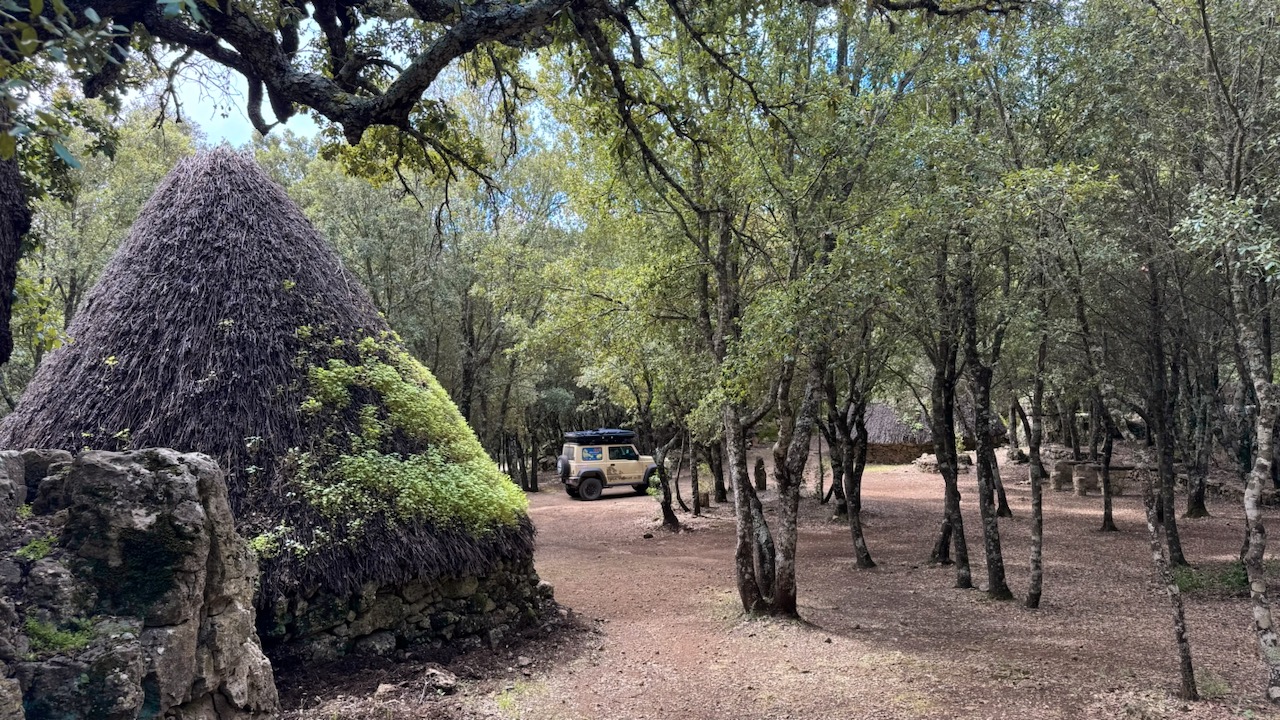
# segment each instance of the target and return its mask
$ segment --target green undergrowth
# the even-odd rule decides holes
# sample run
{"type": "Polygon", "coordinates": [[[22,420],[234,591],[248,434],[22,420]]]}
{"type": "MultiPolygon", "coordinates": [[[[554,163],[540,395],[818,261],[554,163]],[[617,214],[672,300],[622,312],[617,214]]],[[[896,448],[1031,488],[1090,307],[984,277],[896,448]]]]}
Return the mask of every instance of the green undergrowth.
{"type": "Polygon", "coordinates": [[[50,535],[32,541],[16,551],[15,556],[19,559],[26,562],[35,562],[47,557],[52,550],[56,540],[56,536],[50,535]]]}
{"type": "Polygon", "coordinates": [[[60,628],[50,623],[42,622],[34,618],[27,618],[23,628],[30,644],[31,652],[37,654],[65,653],[82,649],[88,646],[93,637],[92,621],[85,619],[72,620],[68,628],[60,628]]]}
{"type": "MultiPolygon", "coordinates": [[[[454,403],[428,369],[403,350],[392,332],[378,339],[367,337],[354,346],[359,360],[351,358],[351,348],[339,339],[324,343],[314,342],[315,330],[307,328],[305,334],[311,345],[330,351],[330,357],[307,357],[306,396],[299,409],[318,440],[295,457],[295,472],[305,500],[324,517],[343,523],[350,540],[358,536],[365,520],[378,515],[394,521],[425,521],[442,528],[456,528],[478,537],[500,526],[514,526],[527,510],[527,500],[517,486],[490,459],[454,403]]],[[[274,550],[276,538],[261,538],[259,550],[274,550]]]]}
{"type": "Polygon", "coordinates": [[[1247,574],[1243,564],[1237,561],[1223,564],[1205,564],[1199,567],[1181,566],[1172,569],[1174,580],[1182,594],[1205,593],[1239,595],[1247,595],[1249,588],[1247,574]]]}

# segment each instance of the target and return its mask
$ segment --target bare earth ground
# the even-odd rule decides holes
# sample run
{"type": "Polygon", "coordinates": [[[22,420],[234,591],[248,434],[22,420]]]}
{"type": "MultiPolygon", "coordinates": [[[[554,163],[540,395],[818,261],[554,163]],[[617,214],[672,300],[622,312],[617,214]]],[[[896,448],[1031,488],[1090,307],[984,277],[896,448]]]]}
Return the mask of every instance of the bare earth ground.
{"type": "MultiPolygon", "coordinates": [[[[280,684],[292,718],[564,718],[1213,718],[1280,717],[1260,700],[1264,677],[1251,631],[1248,598],[1203,590],[1185,596],[1200,691],[1213,699],[1190,704],[1176,700],[1177,664],[1166,597],[1154,578],[1140,499],[1130,494],[1116,499],[1118,533],[1098,534],[1101,501],[1045,489],[1045,575],[1042,607],[1032,612],[1017,602],[989,602],[979,590],[954,590],[954,569],[926,563],[942,512],[941,479],[906,466],[870,467],[864,479],[864,523],[877,569],[854,569],[847,525],[829,522],[832,507],[803,499],[798,575],[801,622],[744,619],[734,584],[732,505],[716,506],[678,535],[657,530],[657,501],[615,489],[597,502],[572,501],[553,480],[529,500],[538,535],[537,567],[569,614],[551,620],[542,638],[517,640],[509,647],[474,651],[446,664],[461,680],[459,692],[443,697],[423,685],[423,661],[348,665],[283,675],[280,684]]],[[[1243,538],[1243,513],[1237,500],[1210,498],[1211,519],[1179,521],[1186,555],[1194,565],[1210,569],[1232,561],[1243,538]]],[[[1026,466],[1004,470],[1015,518],[1000,522],[1009,583],[1018,595],[1025,595],[1029,546],[1029,487],[1016,481],[1026,466]]],[[[985,584],[974,475],[961,478],[974,581],[985,584]]]]}

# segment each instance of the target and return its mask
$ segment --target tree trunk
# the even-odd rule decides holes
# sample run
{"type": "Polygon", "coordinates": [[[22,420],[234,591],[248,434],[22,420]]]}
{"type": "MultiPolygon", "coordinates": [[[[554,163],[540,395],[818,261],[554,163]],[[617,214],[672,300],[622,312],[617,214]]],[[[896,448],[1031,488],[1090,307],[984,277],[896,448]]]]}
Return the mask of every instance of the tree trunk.
{"type": "Polygon", "coordinates": [[[661,493],[660,498],[660,505],[663,519],[662,528],[673,531],[678,530],[680,524],[672,506],[672,495],[670,477],[666,465],[667,455],[681,435],[676,434],[671,440],[655,449],[654,458],[661,493]]]}
{"type": "Polygon", "coordinates": [[[1105,418],[1103,424],[1105,436],[1103,441],[1101,471],[1101,489],[1103,500],[1103,517],[1100,532],[1118,532],[1114,521],[1113,506],[1113,490],[1111,482],[1111,465],[1114,443],[1114,427],[1109,411],[1103,403],[1100,390],[1095,386],[1095,404],[1098,408],[1099,418],[1105,418]]]}
{"type": "Polygon", "coordinates": [[[734,495],[737,536],[735,551],[735,571],[737,587],[744,612],[751,614],[758,614],[766,610],[767,606],[761,582],[757,575],[757,525],[753,516],[752,491],[746,472],[746,450],[738,408],[731,403],[724,403],[722,422],[726,436],[725,442],[730,468],[730,474],[734,495]]]}
{"type": "MultiPolygon", "coordinates": [[[[964,257],[960,282],[961,316],[964,328],[964,343],[965,361],[969,372],[974,410],[974,436],[976,444],[976,469],[986,564],[988,597],[997,600],[1007,600],[1013,597],[1006,580],[995,500],[996,463],[991,426],[991,405],[990,396],[993,372],[990,366],[983,363],[978,346],[977,302],[973,265],[971,252],[964,257]]],[[[998,345],[993,342],[992,356],[998,353],[998,345]]]]}
{"type": "MultiPolygon", "coordinates": [[[[713,446],[707,446],[708,463],[714,478],[714,496],[716,504],[723,504],[728,502],[728,491],[726,484],[724,461],[724,448],[722,444],[718,443],[713,446]]],[[[745,446],[743,450],[745,464],[745,446]]]]}
{"type": "Polygon", "coordinates": [[[1249,580],[1255,632],[1263,659],[1268,669],[1267,697],[1270,702],[1280,704],[1280,639],[1277,634],[1269,601],[1267,576],[1264,561],[1266,549],[1266,531],[1261,513],[1260,502],[1262,487],[1271,481],[1271,469],[1274,450],[1271,429],[1280,414],[1280,398],[1273,383],[1255,379],[1260,404],[1257,422],[1257,444],[1255,450],[1253,467],[1247,481],[1243,500],[1246,520],[1247,539],[1242,560],[1249,580]]]}
{"type": "Polygon", "coordinates": [[[779,530],[777,538],[777,569],[771,606],[773,613],[788,617],[798,617],[796,573],[796,556],[798,544],[798,512],[800,492],[811,443],[813,426],[816,422],[826,365],[825,352],[815,351],[811,359],[800,406],[795,415],[790,441],[787,447],[782,472],[775,477],[779,501],[779,530]]]}
{"type": "Polygon", "coordinates": [[[540,467],[539,463],[541,459],[538,453],[536,443],[531,449],[531,455],[530,460],[531,464],[530,479],[531,477],[530,487],[530,491],[536,493],[540,491],[539,480],[538,475],[540,467]]]}
{"type": "Polygon", "coordinates": [[[1033,609],[1038,608],[1042,594],[1043,580],[1043,502],[1042,498],[1043,484],[1047,476],[1041,455],[1041,446],[1043,434],[1043,413],[1044,375],[1048,349],[1048,332],[1042,332],[1037,353],[1037,362],[1031,402],[1031,416],[1028,437],[1031,491],[1031,531],[1030,574],[1026,607],[1033,609]]]}
{"type": "Polygon", "coordinates": [[[1069,445],[1072,452],[1072,459],[1076,461],[1082,461],[1082,457],[1076,423],[1076,413],[1079,404],[1074,400],[1067,404],[1063,417],[1063,421],[1065,436],[1065,440],[1069,445]]]}
{"type": "Polygon", "coordinates": [[[1152,557],[1158,578],[1165,588],[1169,599],[1173,623],[1174,638],[1178,648],[1181,681],[1180,696],[1183,700],[1194,701],[1199,699],[1195,680],[1188,634],[1185,621],[1184,609],[1180,591],[1170,569],[1170,563],[1165,553],[1165,548],[1160,538],[1157,511],[1159,496],[1153,487],[1150,478],[1145,478],[1144,483],[1144,503],[1152,557]]]}
{"type": "Polygon", "coordinates": [[[691,510],[682,497],[680,486],[680,479],[682,472],[682,467],[688,455],[687,450],[687,444],[685,441],[685,437],[682,433],[680,436],[681,449],[672,481],[675,488],[675,498],[682,511],[687,513],[691,510]]]}
{"type": "MultiPolygon", "coordinates": [[[[1230,265],[1230,293],[1239,363],[1246,372],[1257,403],[1254,432],[1256,436],[1251,469],[1247,477],[1243,501],[1245,516],[1246,540],[1241,558],[1249,580],[1253,623],[1261,657],[1267,667],[1268,675],[1266,696],[1271,703],[1280,704],[1280,645],[1268,596],[1268,583],[1265,564],[1266,532],[1261,513],[1260,502],[1262,487],[1271,482],[1274,451],[1274,430],[1280,414],[1280,393],[1272,381],[1270,364],[1256,330],[1248,321],[1245,270],[1237,263],[1230,265]]],[[[1229,249],[1227,255],[1235,256],[1234,249],[1229,249]]]]}
{"type": "Polygon", "coordinates": [[[689,445],[690,451],[690,457],[689,462],[691,477],[690,481],[693,498],[693,516],[700,516],[702,511],[699,465],[700,463],[698,449],[698,445],[690,441],[689,445]]]}
{"type": "Polygon", "coordinates": [[[935,368],[931,400],[932,410],[930,414],[935,455],[944,484],[944,518],[932,556],[931,561],[944,564],[952,562],[950,548],[954,546],[954,562],[956,566],[956,587],[965,589],[973,587],[961,510],[954,430],[954,409],[955,387],[954,377],[944,367],[935,368]]]}
{"type": "MultiPolygon", "coordinates": [[[[844,443],[846,455],[842,464],[845,469],[843,477],[844,489],[848,505],[848,520],[858,568],[874,568],[876,564],[871,557],[865,540],[861,519],[861,481],[865,466],[869,435],[865,422],[865,404],[860,404],[855,410],[854,424],[857,441],[844,443]]],[[[833,484],[837,481],[833,476],[833,484]]]]}
{"type": "MultiPolygon", "coordinates": [[[[822,434],[818,433],[816,437],[817,441],[817,473],[815,489],[815,496],[820,497],[823,495],[825,484],[822,447],[822,434]]],[[[833,482],[837,481],[833,477],[833,482]]]]}
{"type": "Polygon", "coordinates": [[[777,438],[771,448],[774,470],[775,484],[781,484],[785,477],[788,454],[796,423],[796,417],[791,402],[791,390],[795,369],[795,361],[793,353],[788,355],[780,371],[774,401],[774,419],[777,430],[777,438]]]}
{"type": "Polygon", "coordinates": [[[969,359],[975,388],[975,434],[977,442],[977,474],[979,494],[979,506],[982,520],[988,584],[987,593],[990,598],[998,600],[1012,599],[1013,595],[1007,585],[1005,574],[994,495],[995,454],[991,444],[989,409],[990,368],[971,365],[977,360],[975,351],[969,359]]]}
{"type": "Polygon", "coordinates": [[[1153,421],[1161,491],[1159,517],[1162,522],[1169,555],[1169,562],[1175,566],[1184,566],[1188,564],[1184,556],[1176,523],[1176,506],[1172,417],[1166,370],[1167,365],[1164,344],[1164,319],[1160,277],[1157,272],[1156,263],[1153,259],[1147,263],[1149,290],[1147,306],[1149,321],[1148,345],[1149,365],[1151,380],[1150,414],[1153,421]]]}
{"type": "Polygon", "coordinates": [[[755,489],[759,492],[764,492],[767,487],[767,473],[765,460],[761,457],[756,459],[754,470],[754,477],[755,489]]]}
{"type": "Polygon", "coordinates": [[[996,496],[997,505],[996,510],[996,516],[1001,517],[1012,518],[1013,514],[1008,502],[1006,491],[1002,481],[1002,477],[996,455],[994,441],[988,445],[989,459],[996,496]]]}
{"type": "MultiPolygon", "coordinates": [[[[22,239],[29,229],[31,217],[16,160],[0,160],[0,365],[9,361],[13,348],[11,315],[15,294],[16,279],[22,239]]],[[[7,133],[12,127],[7,107],[0,103],[0,133],[7,133]]]]}
{"type": "Polygon", "coordinates": [[[1017,404],[1016,397],[1011,403],[1010,407],[1009,424],[1008,422],[1010,443],[1009,452],[1009,457],[1015,457],[1019,446],[1017,404]]]}
{"type": "Polygon", "coordinates": [[[460,320],[460,329],[463,340],[460,383],[458,388],[457,403],[462,416],[470,424],[473,420],[473,401],[477,375],[477,358],[476,337],[474,323],[473,301],[469,292],[472,285],[468,285],[463,294],[463,309],[460,320]]]}
{"type": "Polygon", "coordinates": [[[1196,396],[1192,416],[1194,424],[1193,434],[1194,457],[1188,470],[1188,494],[1184,518],[1202,518],[1210,516],[1205,500],[1207,475],[1212,453],[1212,436],[1210,430],[1213,396],[1209,394],[1204,384],[1200,383],[1196,396]]]}

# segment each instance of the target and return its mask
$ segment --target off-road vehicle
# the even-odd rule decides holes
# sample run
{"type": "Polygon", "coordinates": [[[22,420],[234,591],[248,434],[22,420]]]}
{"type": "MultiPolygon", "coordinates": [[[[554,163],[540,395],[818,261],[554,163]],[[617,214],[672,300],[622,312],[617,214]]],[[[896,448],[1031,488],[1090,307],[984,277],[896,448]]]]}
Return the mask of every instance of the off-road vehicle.
{"type": "Polygon", "coordinates": [[[639,454],[634,445],[635,433],[627,430],[602,428],[597,430],[570,432],[565,433],[565,441],[557,465],[558,474],[569,496],[586,500],[597,500],[605,488],[627,485],[640,494],[648,490],[650,477],[658,470],[652,456],[639,454]]]}

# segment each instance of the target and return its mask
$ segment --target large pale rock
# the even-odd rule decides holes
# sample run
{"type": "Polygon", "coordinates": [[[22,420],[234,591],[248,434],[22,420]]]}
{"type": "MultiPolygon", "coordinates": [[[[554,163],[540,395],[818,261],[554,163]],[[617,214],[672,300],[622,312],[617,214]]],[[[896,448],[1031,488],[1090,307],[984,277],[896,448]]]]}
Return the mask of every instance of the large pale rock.
{"type": "MultiPolygon", "coordinates": [[[[920,471],[937,474],[940,473],[936,456],[937,455],[926,453],[916,459],[913,463],[920,471]]],[[[972,466],[972,461],[967,453],[957,453],[957,473],[969,473],[972,466]]]]}
{"type": "Polygon", "coordinates": [[[60,527],[47,518],[33,518],[27,536],[56,533],[56,540],[42,558],[10,546],[0,559],[21,562],[26,572],[17,593],[27,601],[16,612],[0,613],[0,650],[7,650],[9,668],[0,680],[0,712],[5,706],[4,688],[18,682],[28,717],[56,717],[60,720],[132,720],[143,716],[181,720],[254,720],[273,716],[279,708],[270,665],[262,652],[255,631],[253,600],[257,569],[254,556],[235,531],[221,470],[206,456],[155,449],[126,453],[86,452],[60,470],[58,456],[30,454],[46,464],[40,490],[53,488],[50,465],[56,474],[56,492],[42,492],[49,505],[35,511],[58,512],[60,527]],[[46,629],[27,638],[33,626],[46,629]]]}

